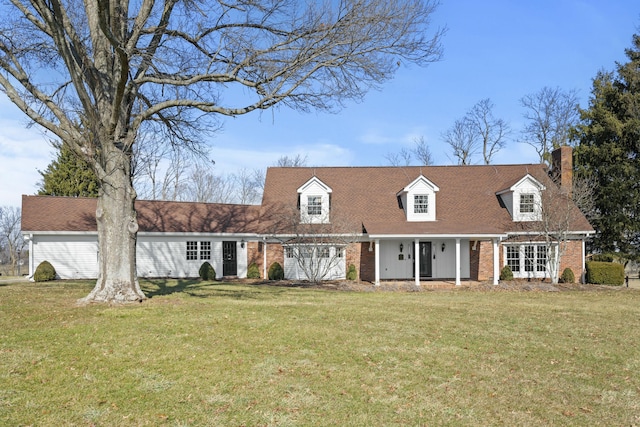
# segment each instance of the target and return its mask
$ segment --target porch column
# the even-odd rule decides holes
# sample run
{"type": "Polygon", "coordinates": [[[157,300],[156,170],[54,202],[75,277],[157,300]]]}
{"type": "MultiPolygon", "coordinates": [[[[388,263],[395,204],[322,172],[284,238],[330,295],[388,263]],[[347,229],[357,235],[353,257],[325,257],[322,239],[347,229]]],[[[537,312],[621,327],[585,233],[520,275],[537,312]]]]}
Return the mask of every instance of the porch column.
{"type": "Polygon", "coordinates": [[[379,286],[380,284],[380,240],[376,238],[375,243],[375,286],[379,286]]]}
{"type": "Polygon", "coordinates": [[[498,285],[499,283],[500,270],[499,261],[499,241],[497,238],[493,238],[495,239],[492,239],[493,245],[493,285],[498,285]]]}
{"type": "Polygon", "coordinates": [[[266,238],[263,238],[263,278],[264,280],[268,279],[267,272],[267,243],[266,238]]]}
{"type": "Polygon", "coordinates": [[[455,285],[460,287],[461,283],[461,275],[460,246],[460,238],[456,238],[455,251],[455,272],[456,270],[455,285]]]}
{"type": "Polygon", "coordinates": [[[414,244],[414,264],[415,262],[414,268],[415,284],[416,286],[420,286],[420,258],[419,243],[419,239],[415,239],[414,244]]]}

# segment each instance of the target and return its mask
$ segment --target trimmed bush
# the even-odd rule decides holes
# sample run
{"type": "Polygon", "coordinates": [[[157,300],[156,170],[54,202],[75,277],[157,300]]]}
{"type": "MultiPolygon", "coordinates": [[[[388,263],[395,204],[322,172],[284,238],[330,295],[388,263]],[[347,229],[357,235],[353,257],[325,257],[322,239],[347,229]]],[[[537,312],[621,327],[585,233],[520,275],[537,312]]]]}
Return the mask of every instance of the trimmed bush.
{"type": "Polygon", "coordinates": [[[259,279],[260,277],[260,273],[259,268],[256,263],[253,263],[249,265],[247,273],[247,278],[252,279],[259,279]]]}
{"type": "Polygon", "coordinates": [[[273,262],[269,268],[268,273],[268,279],[271,280],[283,280],[284,278],[284,271],[282,267],[278,262],[273,262]]]}
{"type": "Polygon", "coordinates": [[[349,280],[353,281],[357,280],[357,272],[356,268],[354,264],[350,264],[346,275],[346,279],[349,280]]]}
{"type": "Polygon", "coordinates": [[[570,268],[565,268],[559,280],[561,284],[562,283],[569,283],[571,284],[575,283],[575,276],[573,272],[570,268]]]}
{"type": "Polygon", "coordinates": [[[216,278],[216,274],[215,270],[212,265],[208,262],[204,262],[201,266],[199,270],[199,275],[202,280],[215,280],[216,278]]]}
{"type": "Polygon", "coordinates": [[[505,265],[502,269],[500,273],[500,280],[509,281],[509,280],[513,280],[513,273],[510,267],[511,266],[505,265]]]}
{"type": "Polygon", "coordinates": [[[52,264],[47,261],[42,261],[37,267],[34,274],[33,278],[35,282],[40,282],[54,280],[56,276],[56,272],[52,264]]]}
{"type": "Polygon", "coordinates": [[[604,253],[602,254],[596,254],[591,257],[591,261],[602,262],[614,262],[615,258],[613,254],[608,253],[604,253]]]}
{"type": "Polygon", "coordinates": [[[623,264],[607,262],[590,261],[586,263],[586,282],[592,284],[599,284],[620,286],[624,284],[625,273],[623,264]]]}

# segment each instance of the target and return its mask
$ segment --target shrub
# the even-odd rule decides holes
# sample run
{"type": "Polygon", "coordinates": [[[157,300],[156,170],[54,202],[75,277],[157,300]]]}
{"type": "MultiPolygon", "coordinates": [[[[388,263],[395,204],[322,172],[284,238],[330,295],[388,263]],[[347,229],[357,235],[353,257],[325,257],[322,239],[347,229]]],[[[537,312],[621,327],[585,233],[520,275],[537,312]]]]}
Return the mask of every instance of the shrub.
{"type": "Polygon", "coordinates": [[[625,273],[623,264],[607,262],[590,261],[586,263],[586,282],[592,284],[600,284],[620,286],[624,284],[625,273]]]}
{"type": "Polygon", "coordinates": [[[500,280],[509,281],[509,280],[513,280],[513,273],[510,267],[511,266],[505,265],[502,269],[500,273],[500,280]]]}
{"type": "Polygon", "coordinates": [[[269,268],[268,273],[268,279],[271,280],[283,280],[284,278],[284,271],[282,267],[278,262],[273,262],[269,268]]]}
{"type": "Polygon", "coordinates": [[[591,261],[602,262],[614,262],[615,259],[613,254],[608,253],[604,253],[602,254],[596,254],[591,257],[591,261]]]}
{"type": "Polygon", "coordinates": [[[199,270],[199,275],[202,280],[215,280],[216,276],[216,274],[215,270],[212,265],[208,262],[204,262],[201,266],[199,270]]]}
{"type": "Polygon", "coordinates": [[[357,280],[357,272],[356,268],[354,264],[350,264],[346,275],[347,280],[351,280],[352,281],[357,280]]]}
{"type": "Polygon", "coordinates": [[[259,268],[256,263],[253,263],[249,265],[247,273],[247,278],[254,279],[259,279],[260,277],[260,273],[259,268]]]}
{"type": "Polygon", "coordinates": [[[570,268],[565,268],[563,271],[559,281],[561,282],[559,283],[575,283],[575,276],[573,272],[570,268]]]}
{"type": "Polygon", "coordinates": [[[40,282],[54,280],[56,276],[56,272],[52,264],[47,261],[43,261],[38,265],[36,269],[33,277],[35,282],[40,282]]]}

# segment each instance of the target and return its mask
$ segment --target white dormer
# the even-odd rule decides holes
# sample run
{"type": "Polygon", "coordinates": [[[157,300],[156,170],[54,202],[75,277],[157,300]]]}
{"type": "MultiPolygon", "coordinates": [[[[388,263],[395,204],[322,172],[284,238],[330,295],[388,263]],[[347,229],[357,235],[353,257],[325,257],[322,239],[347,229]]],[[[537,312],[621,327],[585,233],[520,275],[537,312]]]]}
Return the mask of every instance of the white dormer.
{"type": "Polygon", "coordinates": [[[440,190],[435,184],[421,175],[413,181],[397,194],[406,215],[408,221],[414,222],[423,221],[436,221],[436,193],[440,190]]]}
{"type": "Polygon", "coordinates": [[[314,176],[304,184],[297,189],[298,195],[300,214],[300,219],[302,223],[315,223],[317,224],[330,222],[330,196],[333,190],[318,178],[314,176]]]}
{"type": "Polygon", "coordinates": [[[538,221],[541,217],[542,201],[541,192],[545,190],[545,186],[529,174],[527,174],[510,187],[497,193],[501,198],[514,221],[538,221]]]}

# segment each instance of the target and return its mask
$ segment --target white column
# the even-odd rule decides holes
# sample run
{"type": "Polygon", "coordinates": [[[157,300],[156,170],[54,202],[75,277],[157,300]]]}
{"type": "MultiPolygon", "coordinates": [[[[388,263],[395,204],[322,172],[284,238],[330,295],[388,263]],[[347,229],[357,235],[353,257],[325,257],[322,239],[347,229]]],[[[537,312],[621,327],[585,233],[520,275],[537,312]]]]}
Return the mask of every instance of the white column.
{"type": "Polygon", "coordinates": [[[497,238],[496,238],[492,240],[493,246],[493,285],[498,285],[499,281],[500,270],[499,261],[499,242],[497,238]]]}
{"type": "Polygon", "coordinates": [[[415,282],[416,286],[420,286],[420,262],[419,239],[415,239],[414,244],[414,264],[415,262],[414,268],[415,282]]]}
{"type": "Polygon", "coordinates": [[[461,283],[461,271],[460,250],[460,238],[456,238],[455,253],[455,272],[456,270],[455,285],[460,287],[461,283]]]}
{"type": "Polygon", "coordinates": [[[582,266],[581,283],[586,283],[586,262],[585,264],[586,252],[585,239],[583,236],[581,247],[582,245],[582,266]]]}
{"type": "Polygon", "coordinates": [[[266,239],[263,239],[263,278],[264,280],[268,279],[267,272],[267,243],[266,239]]]}
{"type": "Polygon", "coordinates": [[[376,239],[375,242],[375,286],[379,286],[380,284],[380,243],[379,239],[376,239]]]}

